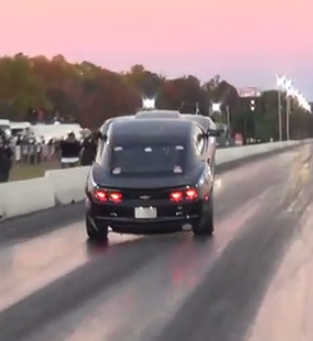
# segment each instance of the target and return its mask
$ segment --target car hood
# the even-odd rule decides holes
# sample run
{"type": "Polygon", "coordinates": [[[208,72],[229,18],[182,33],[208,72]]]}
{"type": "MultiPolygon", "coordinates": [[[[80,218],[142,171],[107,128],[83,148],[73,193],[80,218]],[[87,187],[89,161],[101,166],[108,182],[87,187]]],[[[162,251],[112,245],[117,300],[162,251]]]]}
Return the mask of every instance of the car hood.
{"type": "Polygon", "coordinates": [[[199,164],[199,166],[187,174],[167,177],[149,177],[145,178],[141,177],[128,177],[114,176],[106,174],[103,168],[99,165],[95,165],[91,171],[92,172],[92,176],[96,184],[100,186],[119,188],[128,189],[154,189],[172,187],[177,187],[189,185],[193,185],[197,183],[204,169],[204,164],[199,164]]]}

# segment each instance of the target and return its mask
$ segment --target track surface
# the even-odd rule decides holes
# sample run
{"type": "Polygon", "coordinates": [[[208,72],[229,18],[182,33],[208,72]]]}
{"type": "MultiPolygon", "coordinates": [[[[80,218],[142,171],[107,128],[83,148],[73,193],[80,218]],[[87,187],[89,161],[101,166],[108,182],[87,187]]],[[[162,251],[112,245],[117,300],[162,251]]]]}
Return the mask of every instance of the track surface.
{"type": "Polygon", "coordinates": [[[188,233],[152,236],[132,236],[111,234],[109,245],[91,245],[86,240],[81,205],[41,213],[35,216],[1,223],[0,254],[0,341],[185,341],[300,341],[313,339],[313,294],[312,227],[313,209],[313,146],[307,145],[299,149],[253,163],[224,174],[217,179],[215,192],[216,234],[212,240],[198,240],[188,233]]]}

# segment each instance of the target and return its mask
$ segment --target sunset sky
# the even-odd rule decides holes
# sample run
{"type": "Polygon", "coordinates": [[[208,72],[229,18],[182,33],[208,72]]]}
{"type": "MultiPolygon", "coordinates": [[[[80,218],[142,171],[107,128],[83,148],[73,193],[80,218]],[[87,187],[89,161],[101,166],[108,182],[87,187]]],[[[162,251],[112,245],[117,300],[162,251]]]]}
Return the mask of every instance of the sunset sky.
{"type": "Polygon", "coordinates": [[[275,73],[284,73],[295,79],[295,86],[309,98],[313,100],[313,0],[136,0],[0,0],[0,54],[11,54],[22,52],[31,55],[43,54],[50,56],[61,53],[71,61],[87,60],[116,71],[125,70],[135,63],[142,63],[148,68],[172,77],[192,73],[204,80],[218,74],[238,87],[247,86],[272,87],[275,83],[275,73]]]}

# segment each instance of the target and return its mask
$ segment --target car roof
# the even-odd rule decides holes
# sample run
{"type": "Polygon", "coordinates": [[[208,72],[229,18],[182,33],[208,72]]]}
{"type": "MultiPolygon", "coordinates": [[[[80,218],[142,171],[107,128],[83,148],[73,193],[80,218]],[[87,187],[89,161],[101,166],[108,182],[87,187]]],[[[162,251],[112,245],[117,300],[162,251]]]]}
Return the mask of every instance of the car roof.
{"type": "Polygon", "coordinates": [[[211,129],[217,129],[217,127],[213,120],[209,117],[200,115],[190,114],[184,114],[183,113],[182,118],[187,120],[191,120],[201,126],[204,130],[211,129]]]}
{"type": "Polygon", "coordinates": [[[211,129],[217,129],[217,127],[213,120],[209,117],[200,115],[192,114],[185,114],[187,113],[182,114],[178,111],[170,110],[153,110],[149,111],[141,111],[136,114],[136,118],[143,119],[149,118],[162,119],[181,119],[190,120],[196,123],[201,126],[204,130],[211,129]]]}
{"type": "Polygon", "coordinates": [[[180,143],[191,137],[193,126],[194,128],[194,123],[188,120],[166,119],[142,119],[138,120],[127,120],[114,121],[110,129],[110,134],[112,137],[113,141],[134,141],[143,139],[149,141],[176,141],[180,143]]]}
{"type": "Polygon", "coordinates": [[[169,110],[149,110],[145,111],[140,111],[136,113],[135,117],[140,119],[143,118],[166,118],[180,118],[181,116],[180,112],[179,111],[169,110]]]}
{"type": "Polygon", "coordinates": [[[127,121],[134,118],[134,116],[129,116],[131,115],[127,116],[114,117],[106,120],[100,128],[99,130],[102,134],[106,134],[110,125],[114,122],[121,121],[127,121]]]}
{"type": "MultiPolygon", "coordinates": [[[[134,122],[143,121],[141,120],[150,121],[152,120],[157,121],[165,121],[167,125],[170,120],[176,122],[180,121],[193,122],[205,130],[210,129],[217,129],[217,127],[213,120],[209,117],[199,115],[191,114],[182,114],[177,111],[171,110],[152,110],[150,111],[140,111],[135,115],[122,116],[108,119],[99,129],[101,133],[105,135],[112,123],[123,122],[127,122],[127,127],[131,120],[137,119],[134,122]]],[[[148,124],[147,121],[144,125],[148,124]]]]}

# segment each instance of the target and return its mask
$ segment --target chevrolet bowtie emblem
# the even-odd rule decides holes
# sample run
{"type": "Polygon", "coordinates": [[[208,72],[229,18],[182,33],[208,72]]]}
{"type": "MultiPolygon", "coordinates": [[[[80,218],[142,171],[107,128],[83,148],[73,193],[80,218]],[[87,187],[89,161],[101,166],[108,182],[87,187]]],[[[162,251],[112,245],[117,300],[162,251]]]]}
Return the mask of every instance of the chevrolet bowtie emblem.
{"type": "Polygon", "coordinates": [[[140,199],[146,200],[150,199],[150,196],[142,195],[144,196],[140,196],[140,199]]]}

